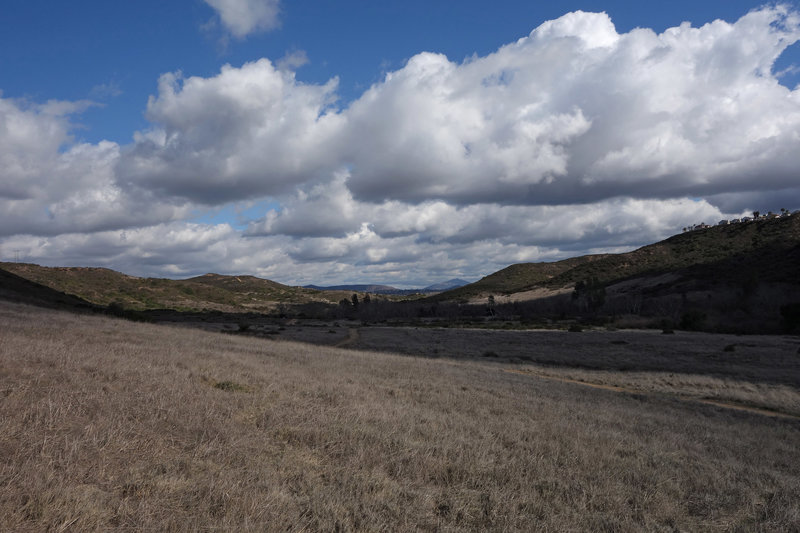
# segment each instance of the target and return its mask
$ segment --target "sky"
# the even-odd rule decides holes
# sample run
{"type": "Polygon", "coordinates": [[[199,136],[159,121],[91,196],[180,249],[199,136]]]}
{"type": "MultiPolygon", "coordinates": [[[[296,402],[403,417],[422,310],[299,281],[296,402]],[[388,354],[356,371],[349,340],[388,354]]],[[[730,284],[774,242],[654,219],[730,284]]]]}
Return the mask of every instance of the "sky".
{"type": "Polygon", "coordinates": [[[0,10],[0,260],[31,262],[49,266],[102,266],[139,276],[185,278],[209,272],[253,275],[292,285],[366,283],[419,287],[457,277],[473,281],[514,263],[558,260],[584,254],[628,251],[678,233],[687,225],[800,207],[800,3],[762,4],[742,1],[670,2],[597,1],[544,3],[525,0],[463,1],[141,0],[137,2],[6,0],[0,10]]]}

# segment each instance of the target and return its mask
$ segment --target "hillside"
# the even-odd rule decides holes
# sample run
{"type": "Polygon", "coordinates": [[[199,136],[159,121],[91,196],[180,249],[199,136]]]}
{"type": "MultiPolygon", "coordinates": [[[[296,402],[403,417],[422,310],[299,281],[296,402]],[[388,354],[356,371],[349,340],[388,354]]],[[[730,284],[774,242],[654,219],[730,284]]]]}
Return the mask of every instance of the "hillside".
{"type": "Polygon", "coordinates": [[[541,288],[555,289],[573,286],[576,282],[595,278],[605,286],[638,276],[674,273],[685,279],[720,282],[742,283],[755,276],[761,282],[800,284],[800,216],[795,216],[713,227],[683,233],[627,253],[579,257],[551,263],[533,263],[515,264],[462,288],[440,294],[436,298],[440,300],[462,300],[491,294],[506,295],[541,288]]]}
{"type": "MultiPolygon", "coordinates": [[[[797,413],[798,393],[796,386],[762,382],[747,369],[798,376],[797,339],[778,337],[750,340],[730,355],[720,347],[742,340],[732,336],[546,332],[500,346],[505,332],[481,332],[493,350],[526,350],[583,360],[599,366],[597,371],[405,356],[230,335],[59,312],[0,301],[0,392],[0,448],[4,464],[0,485],[0,513],[3,531],[663,531],[797,531],[800,494],[800,421],[709,402],[764,398],[782,412],[797,413]],[[603,362],[624,357],[678,365],[684,373],[612,371],[603,362]],[[730,377],[720,379],[701,370],[724,362],[730,377]],[[591,387],[576,380],[607,380],[591,387]]],[[[463,341],[455,330],[446,339],[430,336],[424,350],[460,351],[463,341]]]]}
{"type": "Polygon", "coordinates": [[[24,263],[0,263],[0,269],[60,293],[64,293],[94,304],[105,306],[116,303],[128,309],[142,310],[153,309],[240,311],[269,311],[281,303],[337,302],[350,294],[320,291],[283,285],[273,281],[249,276],[228,276],[209,274],[184,280],[175,280],[156,278],[141,278],[124,274],[105,268],[71,267],[46,267],[24,263]]]}
{"type": "Polygon", "coordinates": [[[434,300],[467,300],[473,297],[489,294],[508,294],[520,291],[546,282],[563,273],[571,270],[583,264],[600,260],[608,256],[602,255],[592,255],[568,259],[556,262],[528,263],[515,264],[489,275],[474,283],[444,292],[430,298],[434,300]]]}
{"type": "MultiPolygon", "coordinates": [[[[592,302],[592,312],[608,314],[641,314],[679,320],[684,313],[700,308],[718,324],[730,326],[747,319],[749,331],[778,331],[783,314],[780,306],[800,304],[800,216],[795,216],[715,227],[683,233],[627,253],[583,256],[550,263],[515,264],[468,285],[399,306],[393,303],[404,296],[383,296],[368,308],[357,309],[338,305],[342,300],[350,300],[355,289],[334,291],[288,286],[258,277],[209,274],[183,280],[134,277],[104,268],[46,267],[30,264],[0,263],[0,268],[16,276],[6,283],[20,293],[20,277],[38,285],[30,290],[52,303],[71,295],[76,299],[73,306],[114,304],[128,310],[218,311],[236,313],[275,313],[320,317],[346,317],[372,321],[397,317],[434,316],[441,311],[450,315],[481,314],[482,310],[435,308],[439,303],[456,302],[482,303],[492,294],[497,304],[550,299],[552,305],[526,309],[528,316],[577,316],[586,311],[586,301],[577,306],[564,305],[576,283],[593,280],[594,287],[608,296],[592,302]],[[43,287],[55,292],[45,294],[43,287]]],[[[376,286],[364,286],[364,291],[375,293],[376,286]]]]}
{"type": "Polygon", "coordinates": [[[61,292],[19,276],[0,268],[0,299],[39,306],[60,309],[92,309],[93,304],[75,296],[61,292]]]}
{"type": "Polygon", "coordinates": [[[791,251],[800,245],[800,215],[777,219],[712,227],[680,234],[665,240],[628,253],[609,256],[600,261],[580,266],[553,278],[550,282],[551,286],[571,283],[595,277],[602,282],[608,283],[639,275],[681,271],[696,278],[710,279],[739,280],[744,276],[752,275],[751,269],[757,269],[757,276],[764,281],[798,283],[800,267],[791,251]],[[732,267],[720,269],[725,265],[732,267]]]}

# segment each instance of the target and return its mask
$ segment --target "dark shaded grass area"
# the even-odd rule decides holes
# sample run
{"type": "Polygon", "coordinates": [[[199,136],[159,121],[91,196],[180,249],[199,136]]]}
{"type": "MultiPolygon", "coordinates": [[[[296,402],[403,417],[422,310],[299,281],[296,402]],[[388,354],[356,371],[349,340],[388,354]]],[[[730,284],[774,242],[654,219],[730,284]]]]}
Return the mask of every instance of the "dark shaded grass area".
{"type": "Polygon", "coordinates": [[[476,329],[359,327],[358,340],[349,346],[360,349],[402,353],[419,356],[490,360],[515,363],[535,363],[541,365],[600,370],[635,371],[654,371],[736,378],[742,380],[800,387],[800,336],[743,336],[686,332],[664,335],[657,331],[630,330],[626,331],[585,331],[578,333],[559,331],[503,331],[476,329]]]}

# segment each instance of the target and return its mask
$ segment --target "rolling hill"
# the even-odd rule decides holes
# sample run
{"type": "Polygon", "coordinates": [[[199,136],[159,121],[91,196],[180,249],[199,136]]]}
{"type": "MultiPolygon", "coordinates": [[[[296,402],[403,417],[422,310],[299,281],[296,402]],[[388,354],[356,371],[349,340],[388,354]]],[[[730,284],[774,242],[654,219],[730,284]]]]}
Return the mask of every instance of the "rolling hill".
{"type": "MultiPolygon", "coordinates": [[[[440,302],[486,303],[490,294],[498,304],[549,299],[553,305],[526,310],[529,315],[573,315],[581,310],[565,304],[577,282],[590,282],[608,295],[600,306],[592,305],[594,311],[612,315],[636,313],[651,316],[669,316],[676,322],[687,310],[696,309],[718,318],[717,323],[750,322],[749,331],[777,329],[784,304],[800,305],[800,215],[713,227],[678,234],[665,240],[627,253],[582,256],[549,263],[514,264],[473,283],[395,307],[389,301],[403,296],[383,296],[380,306],[360,310],[363,320],[399,316],[424,316],[440,302]],[[428,305],[428,310],[414,308],[428,305]]],[[[0,263],[0,297],[20,300],[20,295],[30,294],[30,299],[53,306],[83,307],[111,305],[133,311],[163,309],[197,312],[263,313],[286,312],[288,307],[319,303],[330,311],[341,301],[350,299],[354,290],[317,290],[305,287],[293,287],[257,277],[209,274],[182,280],[134,277],[104,268],[68,267],[44,267],[32,264],[0,263]]],[[[315,310],[295,308],[294,314],[321,314],[315,310]]],[[[364,285],[364,291],[375,293],[377,287],[364,285]]],[[[355,309],[343,313],[355,316],[355,309]]]]}
{"type": "Polygon", "coordinates": [[[556,262],[528,263],[514,264],[487,276],[476,282],[443,292],[429,298],[433,300],[460,300],[465,301],[477,296],[492,294],[510,294],[523,291],[546,282],[563,273],[571,270],[585,263],[599,260],[608,256],[600,255],[591,255],[572,258],[556,262]]]}
{"type": "Polygon", "coordinates": [[[258,312],[269,312],[282,303],[338,302],[341,298],[350,297],[349,293],[330,291],[320,291],[284,285],[273,281],[250,276],[227,276],[216,274],[208,274],[184,280],[134,277],[105,268],[73,267],[46,267],[25,263],[0,263],[0,271],[6,276],[0,279],[1,287],[5,285],[20,284],[20,279],[35,283],[41,293],[43,287],[55,292],[44,294],[41,299],[53,300],[69,296],[96,305],[107,306],[113,303],[131,310],[170,309],[186,311],[215,310],[229,312],[253,311],[258,312]]]}
{"type": "Polygon", "coordinates": [[[77,310],[82,309],[87,310],[95,308],[95,305],[81,298],[53,289],[7,271],[0,268],[0,299],[16,302],[57,309],[77,310]]]}
{"type": "Polygon", "coordinates": [[[511,265],[472,284],[436,295],[432,299],[440,301],[464,301],[490,295],[511,295],[539,288],[552,290],[571,288],[576,282],[594,279],[606,286],[639,277],[652,277],[672,273],[675,282],[744,284],[755,278],[760,282],[793,284],[800,285],[800,214],[781,218],[718,226],[683,233],[627,253],[583,256],[550,263],[526,263],[511,265]]]}

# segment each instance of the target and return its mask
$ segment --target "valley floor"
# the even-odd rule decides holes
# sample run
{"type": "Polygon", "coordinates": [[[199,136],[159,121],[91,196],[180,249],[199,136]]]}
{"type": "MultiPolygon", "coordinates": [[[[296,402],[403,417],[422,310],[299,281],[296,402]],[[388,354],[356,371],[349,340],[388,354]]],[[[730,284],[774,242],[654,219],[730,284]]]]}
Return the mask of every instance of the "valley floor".
{"type": "Polygon", "coordinates": [[[55,312],[0,301],[0,529],[9,531],[204,530],[269,531],[381,530],[624,531],[788,531],[800,529],[800,424],[797,337],[664,336],[650,332],[499,332],[397,328],[326,328],[327,344],[300,343],[279,339],[293,335],[291,328],[265,339],[55,312]],[[708,399],[765,410],[766,414],[700,402],[708,399]]]}

